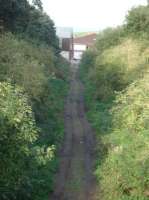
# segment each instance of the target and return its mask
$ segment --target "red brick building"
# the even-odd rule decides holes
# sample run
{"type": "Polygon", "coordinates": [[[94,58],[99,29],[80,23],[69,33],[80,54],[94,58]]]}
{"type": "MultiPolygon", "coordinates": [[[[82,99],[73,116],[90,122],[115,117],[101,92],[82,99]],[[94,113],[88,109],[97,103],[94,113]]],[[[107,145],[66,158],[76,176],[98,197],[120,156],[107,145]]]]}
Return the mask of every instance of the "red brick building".
{"type": "Polygon", "coordinates": [[[74,59],[79,60],[81,59],[83,52],[87,50],[89,47],[93,46],[96,40],[97,36],[97,34],[95,33],[90,33],[92,34],[88,34],[84,36],[74,38],[74,59]]]}
{"type": "Polygon", "coordinates": [[[94,46],[92,45],[95,43],[97,36],[97,34],[95,33],[90,33],[92,34],[88,34],[84,36],[74,38],[74,44],[79,44],[86,45],[88,47],[94,46]]]}

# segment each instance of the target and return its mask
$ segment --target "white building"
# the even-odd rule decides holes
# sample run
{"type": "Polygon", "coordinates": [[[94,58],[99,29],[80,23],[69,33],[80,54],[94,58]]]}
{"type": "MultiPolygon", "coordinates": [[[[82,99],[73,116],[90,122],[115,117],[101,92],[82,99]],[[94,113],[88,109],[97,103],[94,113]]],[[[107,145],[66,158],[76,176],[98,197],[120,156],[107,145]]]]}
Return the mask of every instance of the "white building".
{"type": "Polygon", "coordinates": [[[87,50],[87,46],[83,44],[75,44],[74,42],[74,59],[77,60],[81,60],[82,56],[82,54],[85,53],[83,52],[87,50]]]}
{"type": "Polygon", "coordinates": [[[68,27],[57,27],[56,30],[56,35],[58,36],[59,40],[59,45],[61,49],[61,54],[65,59],[70,60],[73,58],[73,29],[68,27]]]}
{"type": "Polygon", "coordinates": [[[95,41],[96,41],[97,35],[96,33],[90,33],[92,34],[88,34],[84,36],[74,38],[74,59],[76,60],[80,60],[82,58],[82,54],[89,48],[94,45],[95,41]]]}

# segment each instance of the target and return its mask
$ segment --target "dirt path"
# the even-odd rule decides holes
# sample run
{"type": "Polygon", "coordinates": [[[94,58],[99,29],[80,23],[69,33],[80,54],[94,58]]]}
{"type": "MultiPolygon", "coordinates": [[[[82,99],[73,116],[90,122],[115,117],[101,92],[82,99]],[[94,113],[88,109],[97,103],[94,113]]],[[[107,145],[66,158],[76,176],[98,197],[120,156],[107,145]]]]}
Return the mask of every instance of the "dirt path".
{"type": "Polygon", "coordinates": [[[95,192],[95,179],[93,175],[93,168],[95,140],[90,126],[85,116],[83,94],[83,88],[82,84],[78,78],[77,73],[77,66],[73,65],[71,71],[72,74],[70,84],[70,90],[67,99],[65,107],[65,134],[64,143],[60,154],[61,159],[59,172],[58,172],[55,185],[55,190],[53,195],[49,200],[95,200],[94,194],[95,192]]]}

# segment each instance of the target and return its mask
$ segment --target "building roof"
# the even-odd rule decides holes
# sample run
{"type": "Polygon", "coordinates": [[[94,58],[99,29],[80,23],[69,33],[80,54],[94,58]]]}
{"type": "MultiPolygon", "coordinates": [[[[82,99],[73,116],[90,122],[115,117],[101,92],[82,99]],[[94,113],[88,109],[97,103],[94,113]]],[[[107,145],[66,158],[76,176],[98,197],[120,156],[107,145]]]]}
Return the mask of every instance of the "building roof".
{"type": "Polygon", "coordinates": [[[73,34],[73,28],[69,27],[57,27],[56,30],[56,35],[60,38],[72,38],[73,34]]]}
{"type": "Polygon", "coordinates": [[[89,34],[84,36],[74,38],[74,44],[80,44],[84,45],[91,46],[95,43],[97,36],[97,34],[95,33],[91,33],[93,34],[89,34]]]}

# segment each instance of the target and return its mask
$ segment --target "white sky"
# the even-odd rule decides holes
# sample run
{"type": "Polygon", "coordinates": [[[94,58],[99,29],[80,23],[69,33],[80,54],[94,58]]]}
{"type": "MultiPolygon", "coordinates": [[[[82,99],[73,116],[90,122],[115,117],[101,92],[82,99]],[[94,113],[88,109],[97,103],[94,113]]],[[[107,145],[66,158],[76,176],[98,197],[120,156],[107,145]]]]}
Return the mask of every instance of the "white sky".
{"type": "Polygon", "coordinates": [[[134,6],[141,5],[145,5],[147,1],[148,0],[42,0],[44,9],[50,16],[54,21],[57,27],[58,26],[69,27],[73,27],[75,31],[91,31],[100,30],[110,26],[114,26],[122,24],[124,21],[125,15],[127,14],[128,10],[134,6]]]}

